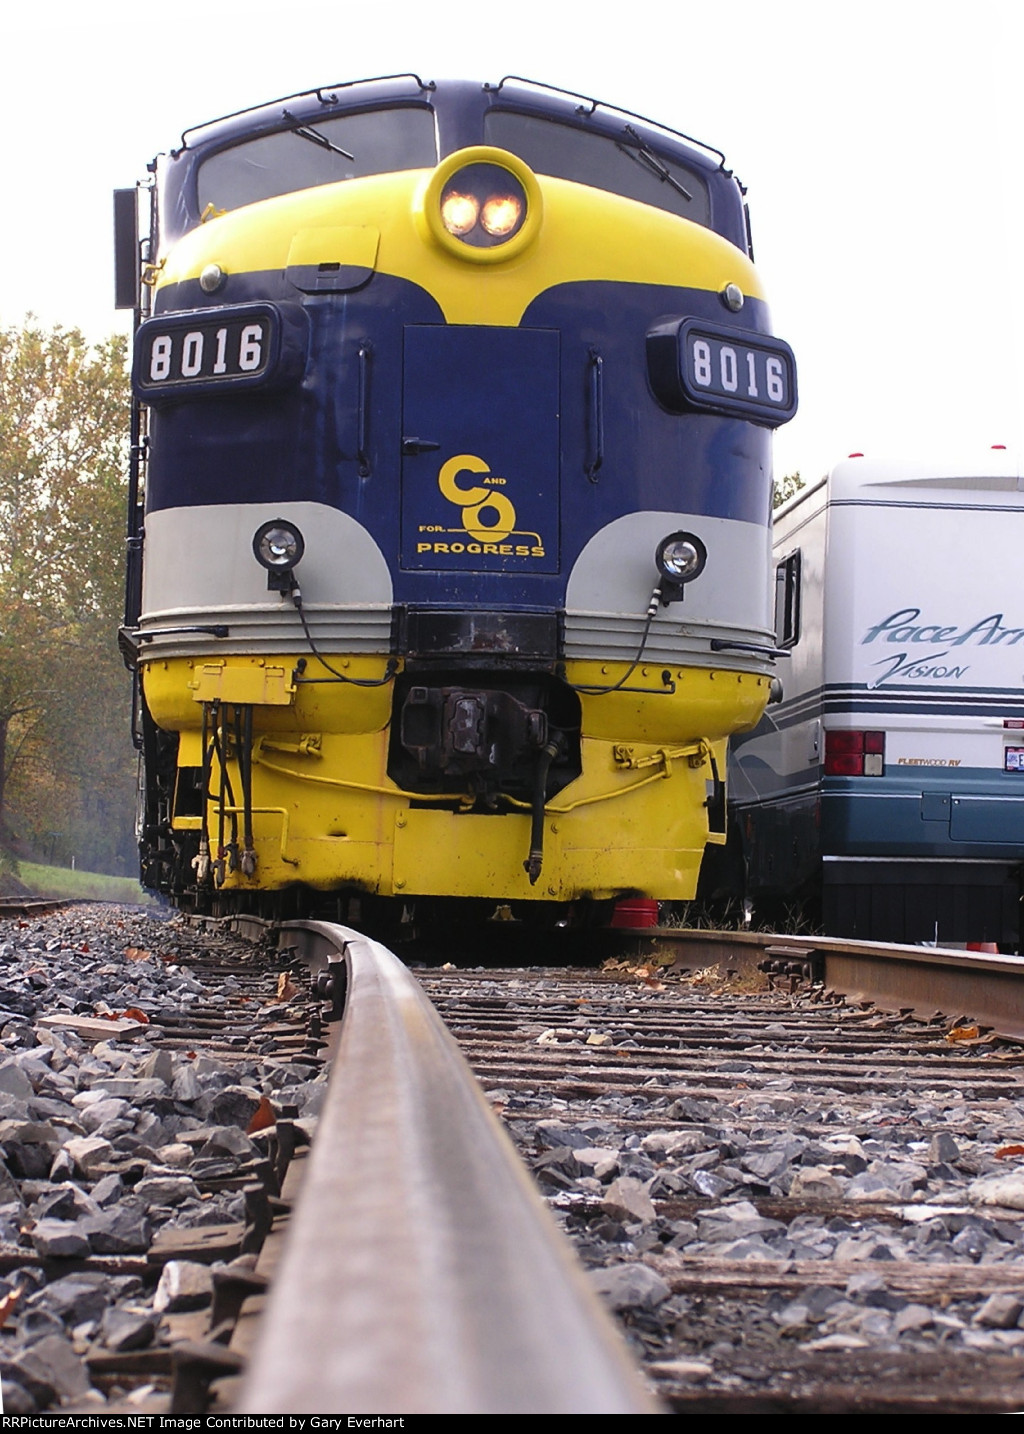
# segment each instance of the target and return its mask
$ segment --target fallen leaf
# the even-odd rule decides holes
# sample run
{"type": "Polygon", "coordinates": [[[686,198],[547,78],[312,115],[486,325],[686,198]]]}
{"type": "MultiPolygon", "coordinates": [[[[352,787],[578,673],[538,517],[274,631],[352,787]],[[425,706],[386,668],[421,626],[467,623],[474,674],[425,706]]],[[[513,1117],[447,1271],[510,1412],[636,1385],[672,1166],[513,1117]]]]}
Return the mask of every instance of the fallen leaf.
{"type": "Polygon", "coordinates": [[[946,1035],[947,1041],[974,1040],[980,1036],[980,1028],[976,1025],[970,1025],[966,1026],[957,1026],[950,1030],[946,1035]]]}
{"type": "Polygon", "coordinates": [[[1024,1155],[1024,1145],[1018,1144],[1012,1144],[1000,1148],[995,1151],[996,1158],[1003,1158],[1024,1155]]]}
{"type": "Polygon", "coordinates": [[[268,1098],[264,1095],[260,1097],[260,1102],[247,1127],[246,1134],[251,1135],[276,1124],[276,1116],[268,1098]]]}
{"type": "Polygon", "coordinates": [[[0,1329],[6,1322],[8,1317],[15,1308],[20,1299],[24,1289],[20,1286],[14,1289],[0,1300],[0,1329]]]}
{"type": "Polygon", "coordinates": [[[108,1008],[101,1010],[96,1013],[97,1018],[115,1022],[125,1019],[132,1020],[141,1024],[149,1024],[149,1017],[138,1008],[130,1007],[122,1012],[115,1011],[108,1008]]]}
{"type": "Polygon", "coordinates": [[[288,971],[283,971],[279,974],[275,1001],[284,1002],[293,999],[299,995],[299,989],[292,983],[288,971]]]}

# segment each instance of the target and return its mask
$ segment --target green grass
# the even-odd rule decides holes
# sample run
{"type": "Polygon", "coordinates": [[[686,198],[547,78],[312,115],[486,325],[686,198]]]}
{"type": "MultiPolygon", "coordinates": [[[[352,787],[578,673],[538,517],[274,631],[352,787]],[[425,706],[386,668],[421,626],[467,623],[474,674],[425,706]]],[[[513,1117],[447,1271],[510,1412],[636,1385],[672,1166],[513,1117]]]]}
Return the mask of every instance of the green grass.
{"type": "Polygon", "coordinates": [[[38,896],[64,899],[91,899],[130,904],[150,904],[153,898],[133,879],[20,861],[19,866],[19,877],[22,883],[38,896]]]}

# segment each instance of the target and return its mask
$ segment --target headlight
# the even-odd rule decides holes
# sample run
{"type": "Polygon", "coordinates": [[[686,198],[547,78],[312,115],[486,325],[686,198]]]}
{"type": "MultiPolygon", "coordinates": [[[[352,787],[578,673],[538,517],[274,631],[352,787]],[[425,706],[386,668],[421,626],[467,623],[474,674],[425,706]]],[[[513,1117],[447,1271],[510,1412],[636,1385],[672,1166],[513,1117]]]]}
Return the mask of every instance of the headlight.
{"type": "Polygon", "coordinates": [[[670,535],[661,541],[656,552],[656,564],[663,576],[674,583],[686,583],[696,578],[703,570],[707,560],[707,551],[705,545],[695,534],[679,532],[670,535]]]}
{"type": "Polygon", "coordinates": [[[519,231],[525,219],[528,200],[522,184],[512,173],[501,166],[489,163],[474,163],[460,168],[445,185],[441,197],[441,216],[445,229],[465,243],[478,247],[492,247],[505,243],[519,231]]]}
{"type": "Polygon", "coordinates": [[[519,157],[497,147],[481,145],[448,154],[417,190],[413,213],[423,239],[437,243],[458,259],[487,264],[501,262],[520,254],[538,235],[542,218],[542,193],[536,176],[519,157]]]}
{"type": "Polygon", "coordinates": [[[469,233],[477,223],[480,211],[479,201],[471,194],[464,194],[453,188],[442,197],[441,208],[442,221],[447,231],[453,235],[461,237],[469,233]]]}
{"type": "Polygon", "coordinates": [[[517,231],[525,214],[525,203],[521,197],[513,193],[493,195],[486,200],[481,211],[480,221],[485,231],[493,237],[503,240],[509,237],[517,231]]]}
{"type": "Polygon", "coordinates": [[[700,576],[707,562],[707,550],[702,540],[693,533],[683,531],[673,533],[661,540],[656,551],[655,561],[661,578],[661,596],[663,605],[683,598],[685,585],[700,576]]]}
{"type": "Polygon", "coordinates": [[[255,558],[268,573],[268,588],[284,592],[288,591],[295,583],[291,573],[304,554],[304,540],[299,528],[286,520],[274,519],[261,525],[254,534],[252,546],[255,558]]]}

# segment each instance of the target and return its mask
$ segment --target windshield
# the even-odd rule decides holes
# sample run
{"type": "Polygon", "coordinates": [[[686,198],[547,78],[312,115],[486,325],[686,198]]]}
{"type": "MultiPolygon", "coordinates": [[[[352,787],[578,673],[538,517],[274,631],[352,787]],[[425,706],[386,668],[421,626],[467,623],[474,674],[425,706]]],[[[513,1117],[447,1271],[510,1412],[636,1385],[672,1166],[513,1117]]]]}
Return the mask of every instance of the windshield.
{"type": "Polygon", "coordinates": [[[520,156],[535,172],[594,187],[680,215],[707,227],[711,223],[707,182],[699,172],[653,151],[631,125],[624,125],[620,139],[568,125],[507,111],[490,110],[485,118],[486,141],[520,156]]]}
{"type": "Polygon", "coordinates": [[[201,212],[212,204],[216,210],[230,210],[278,195],[363,176],[431,166],[438,162],[433,111],[422,107],[406,106],[305,121],[296,119],[293,128],[252,139],[215,153],[201,163],[198,175],[198,199],[201,212]]]}

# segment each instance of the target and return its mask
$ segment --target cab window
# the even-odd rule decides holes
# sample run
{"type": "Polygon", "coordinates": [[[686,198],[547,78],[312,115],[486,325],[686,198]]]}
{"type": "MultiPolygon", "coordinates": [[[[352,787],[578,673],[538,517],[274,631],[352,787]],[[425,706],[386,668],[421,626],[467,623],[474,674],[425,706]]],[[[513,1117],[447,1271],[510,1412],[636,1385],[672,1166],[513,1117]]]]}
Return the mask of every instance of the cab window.
{"type": "Polygon", "coordinates": [[[710,223],[710,208],[707,182],[699,173],[652,149],[643,137],[625,125],[619,139],[567,125],[509,111],[490,110],[484,118],[485,141],[518,155],[537,173],[564,179],[616,194],[679,215],[707,227],[710,223]]]}
{"type": "Polygon", "coordinates": [[[230,210],[279,195],[363,176],[432,166],[438,161],[433,111],[422,107],[405,106],[298,122],[292,128],[248,140],[214,153],[201,162],[198,174],[198,199],[201,212],[212,204],[216,210],[230,210]]]}

